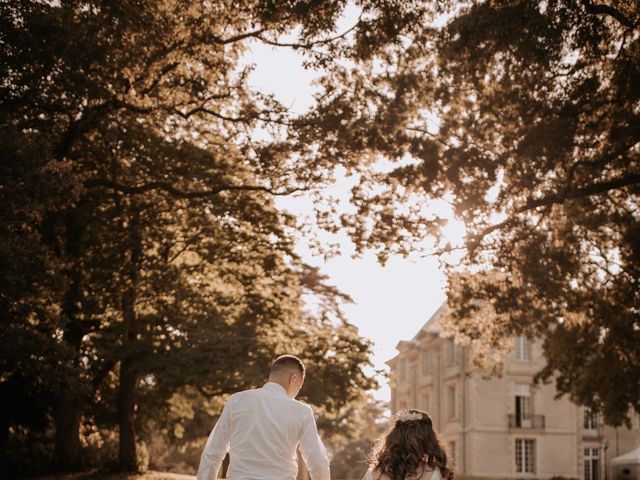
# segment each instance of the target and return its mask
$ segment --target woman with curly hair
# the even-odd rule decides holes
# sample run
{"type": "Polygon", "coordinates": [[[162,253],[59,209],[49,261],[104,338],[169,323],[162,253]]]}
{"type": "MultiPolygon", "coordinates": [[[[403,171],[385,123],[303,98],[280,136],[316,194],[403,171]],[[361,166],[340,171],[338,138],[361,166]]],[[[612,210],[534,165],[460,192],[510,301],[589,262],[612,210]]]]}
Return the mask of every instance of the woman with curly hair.
{"type": "Polygon", "coordinates": [[[369,457],[370,467],[363,480],[454,480],[454,475],[451,464],[447,458],[446,451],[433,428],[432,420],[426,412],[414,409],[398,412],[391,420],[391,429],[377,441],[369,457]]]}

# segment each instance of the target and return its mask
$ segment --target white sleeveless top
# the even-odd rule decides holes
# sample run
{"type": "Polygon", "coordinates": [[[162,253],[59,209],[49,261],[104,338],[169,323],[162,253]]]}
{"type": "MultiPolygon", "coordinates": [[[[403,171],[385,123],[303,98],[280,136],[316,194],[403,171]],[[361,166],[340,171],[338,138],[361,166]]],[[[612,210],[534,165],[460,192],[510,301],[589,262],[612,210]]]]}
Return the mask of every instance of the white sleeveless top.
{"type": "MultiPolygon", "coordinates": [[[[436,467],[432,474],[431,479],[432,480],[441,480],[442,476],[440,471],[438,467],[436,467]]],[[[373,477],[373,475],[372,468],[369,468],[364,477],[363,480],[378,480],[373,477]]]]}

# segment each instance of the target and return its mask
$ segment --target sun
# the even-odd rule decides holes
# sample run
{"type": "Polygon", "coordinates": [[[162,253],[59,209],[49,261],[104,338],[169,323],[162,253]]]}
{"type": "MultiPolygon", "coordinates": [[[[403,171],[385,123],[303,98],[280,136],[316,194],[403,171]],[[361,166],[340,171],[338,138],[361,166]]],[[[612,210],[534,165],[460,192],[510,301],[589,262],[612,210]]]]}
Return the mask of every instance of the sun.
{"type": "Polygon", "coordinates": [[[439,230],[440,235],[438,239],[432,238],[430,239],[435,249],[441,249],[446,247],[450,247],[458,249],[463,247],[466,239],[467,231],[465,223],[455,215],[453,207],[453,199],[446,195],[441,198],[435,199],[422,199],[421,215],[426,220],[436,221],[444,223],[439,230]]]}
{"type": "Polygon", "coordinates": [[[443,226],[441,230],[444,241],[454,247],[462,247],[465,241],[467,232],[465,223],[452,215],[447,219],[447,224],[443,226]]]}

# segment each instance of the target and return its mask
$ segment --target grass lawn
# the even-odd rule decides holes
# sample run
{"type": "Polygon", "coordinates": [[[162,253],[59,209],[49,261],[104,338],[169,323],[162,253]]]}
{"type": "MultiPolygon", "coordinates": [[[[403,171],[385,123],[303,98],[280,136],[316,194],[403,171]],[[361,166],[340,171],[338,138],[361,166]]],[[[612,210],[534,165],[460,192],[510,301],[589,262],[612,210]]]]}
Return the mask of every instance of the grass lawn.
{"type": "Polygon", "coordinates": [[[194,480],[196,476],[173,473],[149,471],[141,474],[104,473],[106,472],[88,472],[53,476],[41,477],[35,480],[194,480]]]}

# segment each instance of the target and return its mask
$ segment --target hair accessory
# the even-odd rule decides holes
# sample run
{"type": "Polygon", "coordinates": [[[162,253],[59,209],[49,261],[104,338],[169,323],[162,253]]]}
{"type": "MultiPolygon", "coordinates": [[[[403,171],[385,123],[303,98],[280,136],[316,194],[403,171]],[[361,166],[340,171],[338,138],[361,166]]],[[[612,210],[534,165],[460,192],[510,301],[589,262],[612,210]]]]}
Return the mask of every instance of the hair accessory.
{"type": "Polygon", "coordinates": [[[396,421],[399,422],[406,422],[422,420],[424,416],[420,413],[413,413],[409,411],[405,410],[404,410],[397,413],[396,417],[396,421]]]}

